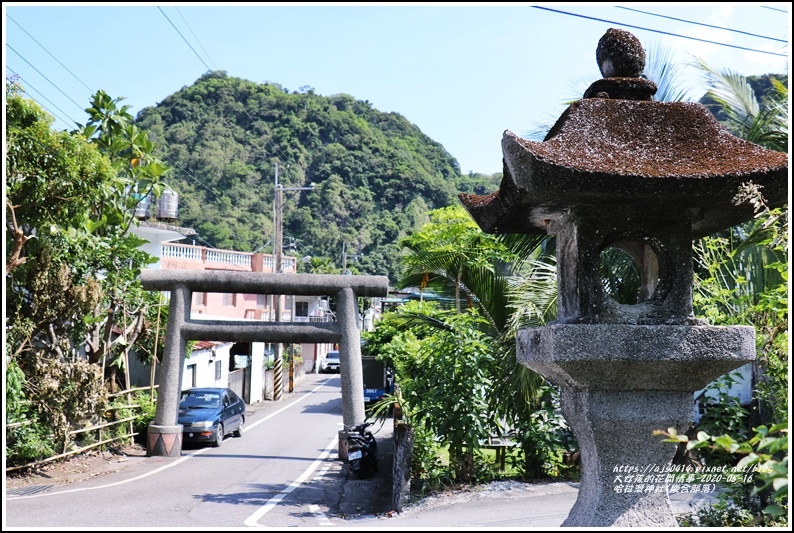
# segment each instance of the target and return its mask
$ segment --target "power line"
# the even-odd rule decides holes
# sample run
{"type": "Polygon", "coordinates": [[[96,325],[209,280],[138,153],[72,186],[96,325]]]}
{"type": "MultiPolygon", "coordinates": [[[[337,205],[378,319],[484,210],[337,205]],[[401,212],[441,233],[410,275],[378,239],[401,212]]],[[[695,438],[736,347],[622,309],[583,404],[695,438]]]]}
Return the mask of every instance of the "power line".
{"type": "Polygon", "coordinates": [[[619,22],[562,11],[542,6],[529,6],[531,7],[567,15],[623,26],[661,34],[693,40],[723,46],[744,50],[772,55],[783,57],[787,57],[789,55],[749,48],[692,37],[639,26],[636,26],[619,22]]]}
{"type": "Polygon", "coordinates": [[[778,42],[785,43],[789,42],[786,40],[755,34],[743,31],[704,23],[687,20],[645,11],[621,6],[614,6],[617,8],[653,16],[706,27],[728,31],[778,42]]]}
{"type": "Polygon", "coordinates": [[[7,43],[5,45],[15,53],[32,68],[57,89],[62,94],[79,108],[84,111],[84,109],[65,93],[56,85],[43,74],[12,47],[7,43]]]}
{"type": "Polygon", "coordinates": [[[759,7],[768,9],[788,14],[789,13],[787,10],[783,10],[781,9],[768,6],[759,6],[759,7]]]}
{"type": "MultiPolygon", "coordinates": [[[[197,233],[193,235],[192,238],[195,238],[199,240],[204,243],[211,248],[216,249],[216,247],[205,240],[197,233]]],[[[187,238],[191,238],[192,237],[187,237],[187,238]]]]}
{"type": "Polygon", "coordinates": [[[216,199],[220,199],[221,195],[216,191],[205,184],[185,169],[178,167],[167,158],[163,158],[167,163],[171,165],[171,167],[178,171],[188,175],[199,185],[206,189],[216,197],[216,199]]]}
{"type": "MultiPolygon", "coordinates": [[[[163,15],[191,49],[194,53],[201,61],[207,69],[209,71],[213,71],[204,61],[176,27],[170,19],[158,5],[158,8],[163,15]]],[[[245,105],[240,102],[232,91],[231,96],[234,101],[241,106],[243,111],[251,122],[252,125],[256,123],[247,110],[245,105]]],[[[275,148],[273,151],[277,153],[275,154],[285,160],[287,159],[284,156],[275,146],[272,141],[268,141],[268,144],[271,149],[275,148]]],[[[201,44],[200,40],[196,38],[200,46],[201,44]]],[[[260,133],[264,134],[265,132],[260,129],[260,133]]],[[[208,59],[210,57],[207,52],[208,59]]],[[[190,29],[189,24],[188,27],[190,29]]]]}
{"type": "Polygon", "coordinates": [[[158,5],[158,9],[169,22],[175,30],[190,48],[198,58],[204,65],[208,72],[212,70],[195,50],[193,47],[182,34],[170,19],[158,5]]]}
{"type": "Polygon", "coordinates": [[[85,87],[90,91],[93,90],[89,87],[78,77],[62,63],[40,43],[28,32],[17,22],[9,15],[5,15],[13,22],[25,33],[60,65],[76,79],[85,87]]]}
{"type": "MultiPolygon", "coordinates": [[[[201,42],[195,34],[192,29],[190,25],[184,17],[178,7],[176,7],[176,10],[189,30],[191,34],[198,43],[202,50],[207,56],[210,62],[215,68],[215,65],[211,58],[209,54],[203,46],[201,42]]],[[[217,71],[217,66],[216,69],[217,71]]]]}
{"type": "MultiPolygon", "coordinates": [[[[69,115],[48,99],[38,90],[26,81],[17,73],[11,68],[6,65],[6,68],[14,74],[20,80],[24,82],[26,87],[36,92],[44,99],[66,116],[79,127],[81,125],[69,116],[69,115]]],[[[35,98],[26,91],[24,87],[22,87],[22,91],[26,93],[31,98],[35,101],[43,108],[51,114],[66,124],[68,122],[60,116],[53,112],[48,108],[42,104],[35,98]]]]}

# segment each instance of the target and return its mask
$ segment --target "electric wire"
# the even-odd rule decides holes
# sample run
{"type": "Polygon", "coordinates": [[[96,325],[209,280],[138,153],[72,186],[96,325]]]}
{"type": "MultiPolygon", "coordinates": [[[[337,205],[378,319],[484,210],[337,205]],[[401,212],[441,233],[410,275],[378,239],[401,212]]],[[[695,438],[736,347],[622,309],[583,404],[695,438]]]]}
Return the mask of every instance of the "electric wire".
{"type": "Polygon", "coordinates": [[[765,8],[771,10],[777,11],[783,13],[789,13],[789,11],[773,7],[769,6],[760,6],[758,7],[765,8]]]}
{"type": "Polygon", "coordinates": [[[785,43],[789,42],[786,40],[780,39],[748,32],[704,23],[687,20],[669,16],[621,6],[615,6],[616,8],[634,12],[658,17],[696,25],[722,30],[760,38],[785,43]]]}
{"type": "Polygon", "coordinates": [[[784,54],[734,45],[678,34],[667,32],[660,30],[613,21],[584,15],[558,10],[543,6],[529,6],[534,8],[558,13],[571,16],[608,23],[631,28],[687,39],[733,48],[760,53],[784,57],[788,57],[788,55],[784,54]]]}
{"type": "Polygon", "coordinates": [[[207,57],[212,65],[217,70],[216,66],[212,60],[209,54],[203,46],[201,42],[195,34],[192,29],[190,25],[185,18],[178,7],[175,8],[180,17],[188,28],[191,34],[207,57]]]}
{"type": "MultiPolygon", "coordinates": [[[[193,52],[207,69],[208,72],[212,72],[212,70],[197,52],[162,9],[158,5],[158,9],[193,52]]],[[[209,191],[219,199],[221,195],[209,187],[196,177],[188,173],[183,169],[179,169],[174,166],[172,162],[166,159],[167,163],[171,164],[174,168],[191,176],[194,182],[200,185],[209,191]]],[[[248,112],[245,105],[240,102],[232,91],[231,95],[234,101],[238,103],[252,124],[257,124],[248,112]]],[[[189,25],[180,12],[178,12],[199,44],[203,48],[200,41],[195,35],[189,25]]],[[[210,55],[204,50],[208,58],[212,61],[210,55]]],[[[270,147],[275,148],[271,141],[269,141],[270,147]]],[[[278,153],[282,158],[284,154],[278,153]]],[[[273,150],[277,152],[278,150],[273,150]]]]}
{"type": "Polygon", "coordinates": [[[75,124],[79,127],[81,125],[70,117],[70,116],[51,101],[38,90],[25,80],[10,67],[6,64],[6,68],[14,74],[20,81],[24,82],[24,86],[20,87],[22,91],[35,101],[52,115],[66,124],[68,122],[48,108],[27,92],[26,88],[31,89],[41,96],[45,100],[48,102],[59,111],[65,115],[75,124]]]}
{"type": "Polygon", "coordinates": [[[6,42],[6,46],[10,49],[16,54],[40,75],[51,84],[68,99],[79,108],[84,112],[84,108],[78,104],[69,96],[54,83],[46,76],[42,73],[26,59],[7,43],[6,42]]]}
{"type": "MultiPolygon", "coordinates": [[[[166,158],[166,162],[170,164],[174,170],[182,174],[191,177],[193,181],[211,193],[217,198],[221,198],[220,194],[183,168],[180,168],[166,158]]],[[[34,91],[71,120],[75,124],[80,127],[78,122],[44,96],[41,92],[36,89],[11,68],[7,67],[19,80],[24,81],[26,86],[34,91]]],[[[15,24],[52,57],[66,70],[90,91],[89,87],[64,65],[20,25],[12,19],[15,24]]],[[[12,47],[7,44],[7,46],[45,79],[49,82],[73,103],[79,107],[79,105],[43,74],[12,47]]],[[[208,71],[212,70],[191,45],[160,7],[157,7],[194,53],[204,65],[208,71]]],[[[22,88],[22,90],[48,112],[66,124],[62,117],[53,112],[22,88]]],[[[186,20],[185,22],[192,34],[204,51],[208,58],[212,61],[209,54],[204,49],[200,41],[195,35],[186,20]]],[[[251,122],[255,123],[243,104],[238,101],[236,97],[232,94],[233,99],[241,106],[251,122]]],[[[202,239],[200,239],[208,245],[213,246],[202,239]]],[[[276,148],[272,143],[270,148],[276,148]]],[[[280,156],[284,156],[276,149],[280,156]]]]}
{"type": "MultiPolygon", "coordinates": [[[[42,98],[48,102],[76,125],[80,128],[80,124],[76,121],[68,114],[50,100],[40,91],[24,79],[11,68],[7,66],[8,70],[18,77],[17,78],[25,83],[25,86],[34,91],[42,98]]],[[[9,16],[10,19],[18,26],[66,70],[79,81],[90,91],[91,89],[75,75],[20,25],[9,16]]],[[[206,185],[184,169],[180,169],[168,161],[176,171],[189,175],[197,183],[215,195],[216,198],[220,198],[220,194],[206,185]]],[[[39,101],[23,88],[22,90],[30,97],[51,114],[63,122],[68,122],[39,101]]],[[[32,65],[9,45],[8,46],[48,81],[52,82],[32,65]]],[[[61,93],[77,105],[70,97],[61,91],[61,93]]]]}
{"type": "Polygon", "coordinates": [[[9,19],[13,22],[26,34],[59,64],[87,89],[92,92],[92,89],[87,85],[51,53],[24,28],[16,21],[9,15],[6,15],[8,19],[9,19]]]}
{"type": "Polygon", "coordinates": [[[181,173],[186,174],[193,179],[196,183],[204,188],[214,195],[219,200],[223,197],[216,191],[204,183],[184,168],[179,168],[177,165],[167,158],[163,158],[165,162],[169,164],[172,168],[181,173]]]}
{"type": "Polygon", "coordinates": [[[165,13],[161,7],[157,6],[158,9],[168,21],[175,30],[185,42],[206,68],[210,73],[212,70],[207,64],[204,60],[196,51],[193,47],[165,13]]]}
{"type": "MultiPolygon", "coordinates": [[[[194,33],[191,26],[184,17],[178,7],[175,8],[192,35],[206,55],[213,67],[217,70],[217,67],[212,60],[210,55],[203,46],[200,39],[194,33]]],[[[240,105],[243,111],[252,123],[255,124],[253,117],[248,112],[245,105],[239,101],[233,93],[229,94],[235,102],[240,105]]],[[[269,147],[283,159],[287,159],[284,156],[272,142],[273,141],[268,141],[269,147]]],[[[177,31],[186,43],[187,41],[183,35],[177,29],[177,31]]],[[[166,17],[176,30],[176,27],[167,16],[166,17]]],[[[265,134],[265,132],[260,129],[260,133],[265,134]]],[[[198,55],[191,45],[191,49],[198,55]]],[[[202,63],[209,68],[202,59],[202,63]]]]}

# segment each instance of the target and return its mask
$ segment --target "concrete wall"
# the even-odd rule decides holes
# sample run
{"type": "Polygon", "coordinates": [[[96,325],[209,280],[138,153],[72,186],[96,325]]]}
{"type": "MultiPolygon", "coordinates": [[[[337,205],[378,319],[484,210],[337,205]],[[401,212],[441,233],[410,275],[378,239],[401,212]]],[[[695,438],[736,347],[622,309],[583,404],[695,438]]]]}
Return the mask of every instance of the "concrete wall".
{"type": "Polygon", "coordinates": [[[227,387],[229,374],[229,356],[231,347],[234,343],[228,342],[193,351],[185,360],[182,376],[181,391],[194,387],[227,387]],[[217,366],[220,366],[220,377],[216,377],[217,366]],[[193,378],[195,373],[195,386],[193,378]]]}
{"type": "MultiPolygon", "coordinates": [[[[751,403],[753,392],[752,378],[753,372],[753,364],[747,364],[730,373],[731,377],[737,377],[734,375],[738,373],[737,383],[732,385],[725,391],[730,396],[738,399],[739,402],[744,405],[751,403]]],[[[694,420],[697,424],[701,417],[700,407],[704,402],[696,402],[693,407],[694,411],[694,420]]],[[[706,394],[705,402],[709,402],[709,398],[718,399],[719,392],[714,390],[708,390],[706,394]]],[[[696,392],[693,397],[697,398],[705,389],[705,388],[696,392]]]]}
{"type": "Polygon", "coordinates": [[[264,400],[264,378],[263,371],[265,363],[265,344],[260,342],[253,342],[251,345],[251,353],[250,392],[250,403],[256,403],[264,400]]]}

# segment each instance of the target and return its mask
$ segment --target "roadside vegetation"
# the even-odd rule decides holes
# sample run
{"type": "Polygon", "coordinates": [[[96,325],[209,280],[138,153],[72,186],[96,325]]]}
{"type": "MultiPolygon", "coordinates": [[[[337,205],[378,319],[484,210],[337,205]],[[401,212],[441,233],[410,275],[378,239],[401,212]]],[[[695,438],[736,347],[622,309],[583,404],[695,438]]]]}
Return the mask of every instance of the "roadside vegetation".
{"type": "MultiPolygon", "coordinates": [[[[757,361],[754,366],[752,404],[744,406],[725,393],[732,378],[730,374],[712,384],[716,397],[697,426],[684,435],[660,432],[696,461],[733,467],[744,474],[741,480],[727,483],[718,502],[684,518],[682,525],[701,527],[788,526],[788,444],[790,376],[789,359],[789,300],[788,259],[789,253],[788,208],[771,210],[764,204],[763,191],[749,185],[734,201],[752,203],[757,214],[754,220],[701,240],[695,244],[696,276],[693,302],[696,316],[705,317],[714,325],[754,325],[756,329],[757,361]]],[[[739,137],[773,150],[788,151],[788,87],[777,77],[769,77],[770,88],[760,97],[752,87],[759,87],[759,79],[749,80],[733,71],[714,69],[702,60],[696,62],[709,89],[705,98],[726,127],[739,137]]]]}
{"type": "Polygon", "coordinates": [[[139,192],[159,194],[167,167],[152,155],[153,147],[146,134],[133,125],[126,108],[100,90],[93,96],[86,125],[70,133],[51,129],[53,119],[22,92],[21,86],[9,81],[6,87],[7,150],[6,155],[6,328],[5,335],[6,423],[5,457],[9,466],[23,464],[64,452],[85,435],[73,433],[89,425],[107,421],[107,413],[112,410],[112,394],[125,387],[124,370],[133,345],[139,357],[152,358],[158,306],[152,294],[143,291],[137,278],[152,258],[140,249],[142,241],[126,230],[135,222],[133,215],[139,192]]]}

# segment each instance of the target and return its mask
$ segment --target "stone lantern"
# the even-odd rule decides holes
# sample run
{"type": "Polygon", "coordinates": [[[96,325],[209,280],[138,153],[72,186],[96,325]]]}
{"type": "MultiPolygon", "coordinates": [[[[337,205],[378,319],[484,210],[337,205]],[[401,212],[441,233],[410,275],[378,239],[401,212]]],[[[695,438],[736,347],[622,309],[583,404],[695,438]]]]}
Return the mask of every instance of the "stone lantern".
{"type": "Polygon", "coordinates": [[[753,206],[735,199],[747,186],[760,190],[769,208],[787,204],[787,154],[771,151],[732,136],[702,104],[655,102],[656,84],[642,77],[646,52],[630,32],[611,28],[598,43],[596,57],[604,78],[593,83],[581,99],[569,106],[541,142],[526,141],[506,130],[502,141],[504,174],[499,190],[489,195],[460,195],[461,201],[480,227],[488,233],[537,233],[555,235],[558,271],[558,320],[548,325],[518,332],[517,360],[561,387],[561,408],[580,445],[582,475],[578,498],[563,526],[676,526],[669,502],[666,475],[676,448],[652,433],[672,427],[683,433],[693,420],[693,395],[716,378],[755,359],[755,332],[752,326],[715,327],[692,315],[693,241],[753,218],[753,206]],[[618,304],[607,292],[598,273],[603,250],[617,248],[635,261],[641,274],[641,289],[634,304],[618,304]]]}

